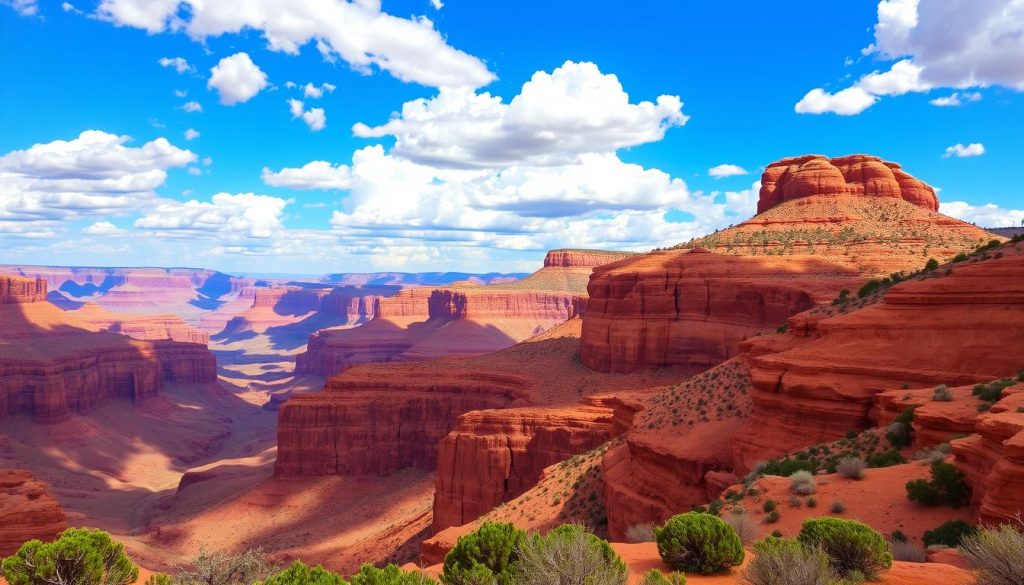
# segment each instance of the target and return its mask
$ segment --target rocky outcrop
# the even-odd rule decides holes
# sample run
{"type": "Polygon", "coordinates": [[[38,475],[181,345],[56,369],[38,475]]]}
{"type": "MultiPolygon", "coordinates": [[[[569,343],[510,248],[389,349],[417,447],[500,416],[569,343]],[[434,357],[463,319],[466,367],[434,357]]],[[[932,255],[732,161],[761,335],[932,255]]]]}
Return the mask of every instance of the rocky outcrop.
{"type": "Polygon", "coordinates": [[[544,267],[574,268],[591,268],[606,264],[636,255],[636,253],[598,250],[574,249],[555,249],[547,252],[544,261],[544,267]]]}
{"type": "Polygon", "coordinates": [[[401,289],[390,286],[329,286],[311,287],[295,286],[276,286],[255,289],[251,307],[226,322],[220,335],[227,336],[247,331],[264,332],[273,327],[281,327],[302,321],[313,322],[313,326],[353,326],[370,320],[377,314],[379,302],[398,293],[401,289]]]}
{"type": "Polygon", "coordinates": [[[902,170],[899,164],[885,161],[878,157],[867,155],[853,155],[829,159],[821,155],[807,155],[780,160],[767,166],[762,177],[758,213],[763,212],[783,202],[817,195],[896,198],[932,211],[938,211],[939,205],[933,188],[902,170]]]}
{"type": "Polygon", "coordinates": [[[1024,383],[1007,390],[1010,395],[993,406],[990,412],[979,416],[975,429],[976,433],[952,442],[956,466],[966,474],[968,483],[972,486],[972,502],[978,507],[981,523],[994,524],[1018,520],[1024,508],[1024,383]]]}
{"type": "Polygon", "coordinates": [[[435,532],[469,522],[500,504],[519,496],[536,483],[545,468],[579,453],[590,450],[624,431],[616,422],[612,408],[599,406],[580,406],[556,408],[522,408],[474,411],[460,416],[456,427],[439,444],[432,527],[435,532]]]}
{"type": "Polygon", "coordinates": [[[60,505],[50,494],[45,484],[37,480],[30,471],[24,470],[0,469],[0,556],[8,556],[14,554],[26,542],[35,538],[48,543],[67,527],[66,516],[60,505]]]}
{"type": "Polygon", "coordinates": [[[0,305],[0,321],[5,325],[0,331],[0,416],[19,413],[31,414],[38,422],[62,421],[70,412],[86,412],[112,399],[144,400],[159,392],[165,380],[180,383],[216,383],[216,361],[205,345],[167,340],[143,341],[104,331],[61,310],[48,302],[36,302],[0,305]]]}
{"type": "Polygon", "coordinates": [[[788,159],[768,166],[762,178],[760,213],[748,221],[671,249],[630,258],[595,268],[588,287],[590,299],[584,321],[581,357],[588,366],[604,371],[629,371],[637,368],[671,366],[698,369],[710,367],[737,353],[739,340],[772,330],[790,316],[833,297],[843,288],[856,291],[865,279],[919,271],[929,257],[944,261],[992,239],[992,234],[970,224],[936,213],[937,203],[930,188],[899,170],[897,165],[860,155],[830,160],[817,156],[788,159]]]}
{"type": "Polygon", "coordinates": [[[209,333],[189,325],[179,317],[174,315],[128,315],[113,313],[93,303],[87,303],[80,308],[72,312],[74,316],[103,330],[124,335],[141,340],[161,340],[168,339],[182,342],[209,345],[209,333]]]}
{"type": "Polygon", "coordinates": [[[47,293],[47,283],[45,279],[39,278],[28,278],[16,276],[0,275],[0,305],[37,302],[45,301],[47,293]]]}
{"type": "Polygon", "coordinates": [[[981,262],[964,262],[954,265],[948,274],[926,276],[895,286],[876,304],[844,314],[830,315],[823,310],[790,319],[792,335],[750,340],[752,396],[755,411],[733,445],[739,467],[747,469],[758,460],[773,457],[807,445],[839,439],[847,430],[872,427],[871,412],[877,394],[902,386],[934,388],[938,384],[957,386],[990,381],[1020,369],[1020,354],[1005,349],[1016,346],[1024,329],[1024,252],[1008,246],[1000,255],[981,262]]]}
{"type": "Polygon", "coordinates": [[[675,366],[692,371],[707,369],[739,353],[739,342],[753,335],[775,330],[789,317],[834,297],[840,288],[854,288],[860,281],[856,267],[849,261],[832,261],[811,257],[763,258],[725,256],[696,250],[658,252],[596,268],[588,288],[590,298],[583,322],[581,357],[586,365],[600,371],[628,372],[640,368],[675,366]]]}
{"type": "Polygon", "coordinates": [[[425,469],[434,469],[437,462],[437,443],[448,434],[458,416],[473,410],[505,407],[525,402],[532,379],[503,372],[460,372],[430,377],[393,375],[381,376],[372,368],[356,369],[329,381],[322,393],[299,395],[285,402],[278,410],[278,451],[275,472],[277,476],[351,474],[372,474],[387,475],[403,467],[415,466],[425,469]]]}

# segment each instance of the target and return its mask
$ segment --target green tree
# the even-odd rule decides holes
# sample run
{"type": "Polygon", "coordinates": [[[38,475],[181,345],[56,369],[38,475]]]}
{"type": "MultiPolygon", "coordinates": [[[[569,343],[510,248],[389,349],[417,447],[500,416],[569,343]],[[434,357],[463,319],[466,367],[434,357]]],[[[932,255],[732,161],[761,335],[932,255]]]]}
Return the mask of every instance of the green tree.
{"type": "Polygon", "coordinates": [[[568,524],[557,527],[544,536],[532,536],[521,546],[519,557],[515,565],[513,582],[519,585],[625,585],[627,580],[627,567],[606,541],[595,536],[579,525],[568,524]]]}
{"type": "Polygon", "coordinates": [[[38,540],[27,541],[16,554],[4,560],[2,566],[4,575],[10,585],[129,585],[138,579],[138,567],[125,555],[123,545],[112,540],[105,531],[72,528],[64,531],[53,543],[44,543],[38,540]]]}
{"type": "Polygon", "coordinates": [[[310,567],[299,561],[295,561],[286,569],[266,579],[262,585],[348,585],[346,581],[339,575],[320,566],[310,567]]]}
{"type": "Polygon", "coordinates": [[[844,578],[858,572],[869,578],[875,578],[881,570],[891,567],[892,556],[882,535],[861,522],[827,517],[805,520],[798,538],[799,542],[806,547],[818,549],[828,556],[833,570],[844,578]]]}
{"type": "Polygon", "coordinates": [[[351,577],[351,585],[432,585],[436,582],[418,571],[405,571],[396,565],[390,564],[382,569],[365,563],[357,573],[351,577]]]}
{"type": "Polygon", "coordinates": [[[493,583],[500,585],[510,585],[513,574],[513,566],[518,557],[518,551],[527,539],[527,534],[510,523],[484,522],[477,531],[460,537],[455,546],[445,557],[441,581],[447,585],[477,585],[486,584],[484,568],[494,577],[493,583]]]}
{"type": "Polygon", "coordinates": [[[734,529],[716,516],[704,513],[690,512],[672,517],[662,528],[656,529],[655,536],[660,556],[669,567],[675,570],[708,574],[739,565],[744,560],[744,551],[741,540],[734,529]]]}

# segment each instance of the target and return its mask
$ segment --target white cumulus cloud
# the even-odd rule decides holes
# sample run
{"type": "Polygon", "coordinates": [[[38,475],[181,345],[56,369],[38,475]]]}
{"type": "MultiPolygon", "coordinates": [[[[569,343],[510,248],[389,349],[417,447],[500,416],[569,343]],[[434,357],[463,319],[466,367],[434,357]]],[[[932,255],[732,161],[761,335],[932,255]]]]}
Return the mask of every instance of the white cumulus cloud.
{"type": "Polygon", "coordinates": [[[336,86],[330,83],[323,83],[318,86],[310,82],[308,82],[303,89],[304,96],[307,98],[318,99],[322,97],[326,91],[326,93],[332,93],[336,88],[336,86]]]}
{"type": "Polygon", "coordinates": [[[173,68],[180,74],[192,70],[193,68],[187,61],[187,60],[181,57],[177,57],[171,58],[165,57],[158,60],[158,63],[165,68],[173,68]]]}
{"type": "Polygon", "coordinates": [[[383,12],[379,0],[334,1],[316,0],[220,0],[213,2],[198,0],[101,0],[96,10],[97,17],[120,25],[140,28],[152,34],[168,31],[183,31],[196,40],[252,29],[261,33],[271,50],[296,55],[304,45],[312,43],[326,58],[343,60],[359,71],[370,73],[375,66],[401,80],[436,87],[480,87],[493,81],[495,77],[481,60],[449,45],[427,17],[401,18],[383,12]]]}
{"type": "Polygon", "coordinates": [[[988,228],[1021,226],[1024,221],[1024,209],[1006,209],[994,204],[973,205],[962,201],[942,202],[942,212],[947,215],[988,228]]]}
{"type": "Polygon", "coordinates": [[[168,200],[163,201],[134,222],[136,228],[153,231],[168,236],[182,235],[189,237],[217,234],[251,238],[269,238],[283,229],[282,216],[288,201],[279,198],[251,193],[219,193],[214,195],[209,202],[194,200],[183,202],[168,200]]]}
{"type": "Polygon", "coordinates": [[[708,175],[717,179],[735,176],[740,176],[749,174],[747,170],[735,164],[720,164],[713,167],[708,170],[708,175]]]}
{"type": "Polygon", "coordinates": [[[307,125],[311,131],[321,131],[326,125],[326,116],[323,108],[313,108],[306,110],[302,101],[295,99],[289,99],[288,102],[290,111],[293,118],[301,118],[307,125]]]}
{"type": "Polygon", "coordinates": [[[349,166],[340,164],[334,165],[326,161],[313,161],[299,168],[285,168],[277,172],[271,171],[268,167],[263,168],[261,177],[264,183],[271,186],[287,187],[297,189],[332,189],[347,190],[353,186],[351,171],[349,166]]]}
{"type": "Polygon", "coordinates": [[[203,111],[201,104],[195,101],[190,101],[183,104],[182,108],[185,112],[192,113],[199,113],[203,111]]]}
{"type": "Polygon", "coordinates": [[[948,96],[943,96],[930,100],[930,104],[939,107],[956,107],[960,106],[965,102],[974,102],[982,100],[982,94],[979,92],[954,92],[948,96]]]}
{"type": "Polygon", "coordinates": [[[98,221],[83,229],[83,232],[89,235],[97,235],[102,236],[123,234],[125,231],[108,221],[98,221]]]}
{"type": "Polygon", "coordinates": [[[211,70],[211,75],[207,87],[218,90],[221,104],[232,105],[245,102],[252,98],[268,85],[267,76],[251,59],[247,53],[240,52],[228,57],[223,58],[211,70]]]}
{"type": "Polygon", "coordinates": [[[201,133],[195,129],[189,128],[184,132],[184,136],[186,140],[190,141],[200,137],[201,133]]]}
{"type": "Polygon", "coordinates": [[[985,148],[982,143],[972,143],[965,145],[961,143],[956,144],[946,148],[943,156],[946,158],[953,156],[960,158],[981,156],[986,153],[985,148]]]}

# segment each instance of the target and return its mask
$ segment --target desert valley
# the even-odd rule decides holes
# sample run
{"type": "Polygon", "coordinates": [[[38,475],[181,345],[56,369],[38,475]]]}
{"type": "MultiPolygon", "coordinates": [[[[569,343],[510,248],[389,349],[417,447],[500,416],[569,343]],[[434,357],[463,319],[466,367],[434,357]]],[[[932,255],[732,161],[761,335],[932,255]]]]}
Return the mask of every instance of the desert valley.
{"type": "Polygon", "coordinates": [[[1020,186],[1024,130],[1024,0],[871,0],[867,2],[474,2],[443,0],[0,0],[0,585],[1024,585],[1024,202],[1020,186]]]}
{"type": "MultiPolygon", "coordinates": [[[[858,154],[839,158],[805,156],[773,162],[764,172],[757,215],[728,229],[647,254],[565,248],[548,252],[540,269],[528,275],[348,274],[307,281],[258,280],[198,269],[3,266],[0,461],[5,469],[0,538],[6,556],[30,538],[51,539],[69,525],[108,530],[147,571],[170,572],[204,550],[261,548],[277,560],[299,559],[350,575],[364,563],[392,562],[434,574],[459,537],[491,520],[542,533],[563,523],[580,523],[611,542],[634,576],[662,566],[657,549],[636,534],[679,513],[711,505],[726,519],[746,514],[752,534],[796,536],[804,519],[820,514],[809,501],[888,535],[900,532],[914,545],[948,519],[993,523],[1014,520],[1024,504],[1024,382],[1024,243],[945,216],[932,189],[891,162],[858,154]],[[954,508],[909,502],[903,483],[928,477],[933,460],[952,464],[970,489],[969,505],[954,508]],[[778,469],[815,471],[816,495],[792,498],[788,481],[778,469]],[[867,464],[861,478],[849,479],[835,469],[844,456],[867,464]],[[976,384],[1001,386],[992,396],[971,392],[976,384]]],[[[966,563],[948,548],[929,552],[925,564],[898,560],[881,578],[893,583],[967,579],[966,563]]]]}

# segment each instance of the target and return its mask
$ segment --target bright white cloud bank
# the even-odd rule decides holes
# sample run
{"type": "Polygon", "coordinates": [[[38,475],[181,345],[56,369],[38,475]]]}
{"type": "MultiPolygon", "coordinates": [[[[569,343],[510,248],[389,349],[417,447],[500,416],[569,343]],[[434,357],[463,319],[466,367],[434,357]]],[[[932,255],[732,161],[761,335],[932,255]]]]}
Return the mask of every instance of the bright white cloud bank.
{"type": "Polygon", "coordinates": [[[708,175],[715,178],[723,178],[735,176],[740,176],[750,174],[745,169],[737,165],[731,164],[721,164],[708,169],[708,175]]]}
{"type": "Polygon", "coordinates": [[[382,12],[380,0],[334,1],[302,0],[101,0],[96,11],[98,17],[118,25],[139,28],[151,33],[183,31],[196,40],[252,29],[262,34],[271,50],[297,55],[302,46],[313,43],[326,58],[340,58],[357,70],[370,72],[374,66],[401,80],[436,87],[481,87],[495,78],[482,61],[450,46],[427,17],[401,18],[382,12]]]}
{"type": "Polygon", "coordinates": [[[993,204],[973,205],[960,201],[942,202],[941,209],[943,213],[983,227],[1016,227],[1024,225],[1024,209],[1006,209],[993,204]]]}
{"type": "Polygon", "coordinates": [[[960,158],[981,156],[981,155],[985,154],[985,147],[980,143],[971,143],[967,145],[958,143],[945,149],[944,157],[954,156],[960,158]]]}
{"type": "MultiPolygon", "coordinates": [[[[926,92],[939,87],[962,89],[999,85],[1020,91],[1024,89],[1024,0],[881,0],[878,5],[878,21],[875,27],[875,41],[863,52],[888,61],[895,61],[887,71],[876,71],[862,77],[850,87],[831,93],[821,88],[812,89],[794,106],[797,113],[854,115],[863,111],[885,96],[897,96],[912,92],[926,92]]],[[[957,94],[931,101],[934,105],[947,106],[962,104],[957,94]]],[[[966,93],[968,101],[974,101],[976,93],[966,93]]]]}

